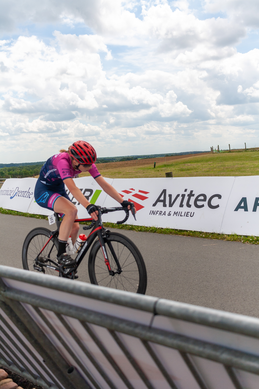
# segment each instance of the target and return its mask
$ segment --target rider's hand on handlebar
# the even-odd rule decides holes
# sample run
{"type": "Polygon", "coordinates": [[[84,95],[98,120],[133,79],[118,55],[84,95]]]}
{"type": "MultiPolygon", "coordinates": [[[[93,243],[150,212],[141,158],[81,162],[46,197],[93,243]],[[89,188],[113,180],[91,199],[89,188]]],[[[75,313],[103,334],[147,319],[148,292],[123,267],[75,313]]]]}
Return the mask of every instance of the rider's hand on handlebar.
{"type": "Polygon", "coordinates": [[[135,216],[136,210],[133,202],[130,202],[126,200],[123,200],[121,204],[122,207],[125,208],[129,208],[127,209],[131,210],[132,213],[135,219],[135,216]]]}
{"type": "Polygon", "coordinates": [[[91,217],[96,221],[97,219],[98,221],[98,210],[97,206],[93,204],[89,204],[86,208],[91,217]]]}
{"type": "Polygon", "coordinates": [[[124,200],[121,202],[121,206],[124,208],[128,208],[129,210],[133,208],[131,207],[134,207],[134,204],[133,203],[126,200],[124,200]]]}

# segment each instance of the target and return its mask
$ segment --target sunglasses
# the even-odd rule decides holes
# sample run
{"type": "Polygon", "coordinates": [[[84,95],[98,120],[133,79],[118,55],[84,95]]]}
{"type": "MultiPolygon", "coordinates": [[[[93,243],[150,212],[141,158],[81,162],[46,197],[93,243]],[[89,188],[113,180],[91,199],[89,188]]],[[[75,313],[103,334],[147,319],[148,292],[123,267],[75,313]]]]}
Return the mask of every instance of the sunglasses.
{"type": "Polygon", "coordinates": [[[92,166],[92,164],[78,164],[84,167],[88,167],[92,166]]]}
{"type": "Polygon", "coordinates": [[[93,165],[91,164],[84,164],[80,163],[74,167],[77,169],[79,169],[79,166],[87,167],[91,167],[93,165]]]}

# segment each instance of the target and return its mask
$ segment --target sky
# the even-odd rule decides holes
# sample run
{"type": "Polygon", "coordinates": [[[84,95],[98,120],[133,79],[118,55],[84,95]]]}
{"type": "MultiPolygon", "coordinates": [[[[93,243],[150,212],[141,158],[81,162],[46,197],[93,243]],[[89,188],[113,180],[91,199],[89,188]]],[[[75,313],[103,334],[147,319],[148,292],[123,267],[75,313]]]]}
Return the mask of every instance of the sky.
{"type": "Polygon", "coordinates": [[[181,0],[177,1],[159,0],[41,0],[0,0],[0,163],[36,162],[44,160],[80,139],[86,140],[96,148],[99,157],[204,151],[209,151],[211,147],[220,149],[252,147],[259,147],[259,23],[258,0],[181,0]]]}

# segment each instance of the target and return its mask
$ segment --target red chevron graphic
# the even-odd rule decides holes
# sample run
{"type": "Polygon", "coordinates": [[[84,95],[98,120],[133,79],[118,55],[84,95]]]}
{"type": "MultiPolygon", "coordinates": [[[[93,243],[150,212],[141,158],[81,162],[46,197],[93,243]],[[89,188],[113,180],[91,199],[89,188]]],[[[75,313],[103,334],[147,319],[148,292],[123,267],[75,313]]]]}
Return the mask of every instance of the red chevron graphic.
{"type": "Polygon", "coordinates": [[[125,194],[129,196],[129,195],[132,196],[128,198],[128,202],[129,201],[133,202],[136,210],[137,211],[141,210],[145,206],[138,202],[139,201],[144,201],[148,199],[148,196],[149,192],[141,190],[136,190],[133,188],[128,189],[122,190],[121,196],[124,197],[125,195],[125,194]],[[138,201],[135,200],[137,199],[138,201]]]}

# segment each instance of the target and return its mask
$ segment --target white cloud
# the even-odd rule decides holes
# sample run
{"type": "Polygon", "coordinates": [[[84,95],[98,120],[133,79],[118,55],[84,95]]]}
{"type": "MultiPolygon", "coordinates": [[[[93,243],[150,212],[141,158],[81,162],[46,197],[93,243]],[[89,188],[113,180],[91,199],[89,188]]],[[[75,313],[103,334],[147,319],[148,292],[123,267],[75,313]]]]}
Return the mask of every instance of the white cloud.
{"type": "Polygon", "coordinates": [[[165,98],[162,104],[159,105],[159,111],[161,116],[165,118],[166,117],[172,117],[177,116],[175,117],[188,116],[191,112],[192,111],[188,109],[188,107],[181,102],[176,102],[177,98],[176,94],[172,91],[171,91],[167,93],[165,98]]]}
{"type": "Polygon", "coordinates": [[[108,53],[107,47],[102,37],[97,35],[82,35],[78,36],[74,34],[65,34],[67,35],[62,34],[58,31],[54,31],[54,35],[61,51],[73,53],[76,51],[91,53],[105,52],[108,53]]]}
{"type": "Polygon", "coordinates": [[[205,9],[209,12],[214,13],[220,12],[224,12],[232,18],[238,24],[242,23],[247,26],[252,27],[258,28],[259,24],[258,5],[258,0],[249,0],[245,1],[239,0],[205,0],[205,9]]]}
{"type": "Polygon", "coordinates": [[[99,155],[116,154],[130,154],[209,149],[215,139],[228,143],[240,142],[241,138],[246,138],[255,143],[259,141],[256,125],[259,112],[259,49],[249,50],[245,53],[238,53],[238,45],[246,36],[248,27],[256,28],[256,2],[251,0],[246,3],[236,0],[206,0],[204,11],[192,9],[193,3],[183,0],[171,2],[165,0],[97,0],[93,2],[86,0],[63,0],[38,2],[27,0],[5,2],[0,0],[1,11],[0,22],[0,32],[3,38],[0,42],[0,155],[10,146],[17,159],[21,158],[23,146],[30,159],[44,159],[51,152],[67,146],[77,137],[90,139],[99,149],[99,155]],[[25,147],[30,138],[35,146],[25,147]],[[248,14],[248,7],[254,12],[254,16],[248,14]]]}

